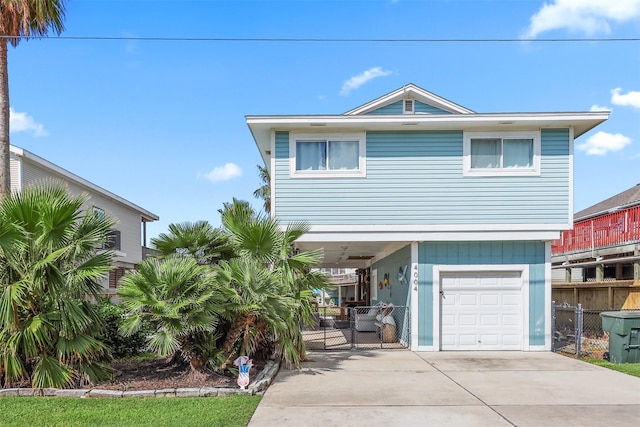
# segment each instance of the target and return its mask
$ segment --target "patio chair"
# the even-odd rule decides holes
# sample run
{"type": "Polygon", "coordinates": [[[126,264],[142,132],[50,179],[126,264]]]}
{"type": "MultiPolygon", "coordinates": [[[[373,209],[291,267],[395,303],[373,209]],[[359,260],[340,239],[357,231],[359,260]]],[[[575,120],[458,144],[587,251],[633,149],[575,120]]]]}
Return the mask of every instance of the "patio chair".
{"type": "Polygon", "coordinates": [[[376,305],[371,307],[365,312],[360,311],[360,308],[355,308],[356,312],[355,317],[355,327],[356,331],[361,332],[376,332],[377,328],[375,324],[377,320],[377,318],[381,313],[382,308],[387,305],[381,302],[376,305]]]}

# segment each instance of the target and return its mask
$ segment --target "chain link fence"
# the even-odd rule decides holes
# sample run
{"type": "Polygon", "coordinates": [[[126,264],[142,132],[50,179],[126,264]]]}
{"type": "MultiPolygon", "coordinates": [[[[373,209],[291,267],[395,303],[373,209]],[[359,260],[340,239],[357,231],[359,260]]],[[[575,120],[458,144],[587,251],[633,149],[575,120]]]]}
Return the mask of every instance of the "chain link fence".
{"type": "Polygon", "coordinates": [[[552,306],[553,346],[551,350],[580,358],[604,359],[609,350],[609,333],[603,331],[600,313],[612,310],[608,309],[583,309],[581,303],[576,307],[565,304],[557,305],[553,302],[552,306]]]}
{"type": "Polygon", "coordinates": [[[307,350],[344,350],[380,348],[385,349],[409,348],[410,333],[409,328],[410,323],[408,307],[380,304],[375,306],[363,306],[350,308],[344,307],[318,307],[314,317],[314,324],[303,329],[303,334],[307,350]]]}

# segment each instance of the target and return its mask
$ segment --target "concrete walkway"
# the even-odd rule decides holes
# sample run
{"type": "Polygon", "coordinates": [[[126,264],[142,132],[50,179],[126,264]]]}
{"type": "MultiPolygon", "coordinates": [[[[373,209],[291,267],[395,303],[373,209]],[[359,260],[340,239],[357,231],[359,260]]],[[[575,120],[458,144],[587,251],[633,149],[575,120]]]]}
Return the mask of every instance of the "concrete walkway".
{"type": "Polygon", "coordinates": [[[377,350],[349,352],[317,352],[308,354],[313,361],[306,362],[300,370],[282,369],[265,394],[250,423],[249,427],[274,426],[445,426],[449,427],[462,426],[627,426],[640,424],[640,379],[552,353],[492,352],[430,352],[416,353],[406,350],[377,350]]]}

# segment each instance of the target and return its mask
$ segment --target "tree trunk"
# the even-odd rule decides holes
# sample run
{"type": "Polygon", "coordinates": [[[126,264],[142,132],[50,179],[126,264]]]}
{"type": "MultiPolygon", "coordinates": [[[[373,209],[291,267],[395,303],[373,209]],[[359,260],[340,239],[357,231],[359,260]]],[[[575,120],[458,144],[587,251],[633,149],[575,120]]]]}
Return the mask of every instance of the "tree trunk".
{"type": "Polygon", "coordinates": [[[225,362],[219,367],[222,369],[226,369],[232,362],[235,357],[233,350],[235,344],[242,333],[246,324],[249,319],[248,315],[239,314],[235,319],[227,333],[225,340],[222,346],[223,353],[226,357],[225,362]]]}
{"type": "Polygon", "coordinates": [[[0,200],[4,199],[11,191],[10,162],[10,141],[9,137],[10,115],[9,90],[8,75],[8,43],[6,39],[1,39],[0,42],[0,200]]]}

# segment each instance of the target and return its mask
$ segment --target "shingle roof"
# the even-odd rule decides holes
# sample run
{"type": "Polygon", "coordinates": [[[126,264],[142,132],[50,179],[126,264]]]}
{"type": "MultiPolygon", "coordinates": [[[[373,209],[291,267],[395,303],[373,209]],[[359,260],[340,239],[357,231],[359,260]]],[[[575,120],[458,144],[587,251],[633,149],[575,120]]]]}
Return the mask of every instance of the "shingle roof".
{"type": "Polygon", "coordinates": [[[576,213],[574,216],[574,221],[576,221],[611,211],[617,208],[624,208],[640,204],[640,184],[638,184],[622,192],[596,204],[581,211],[576,213]]]}

